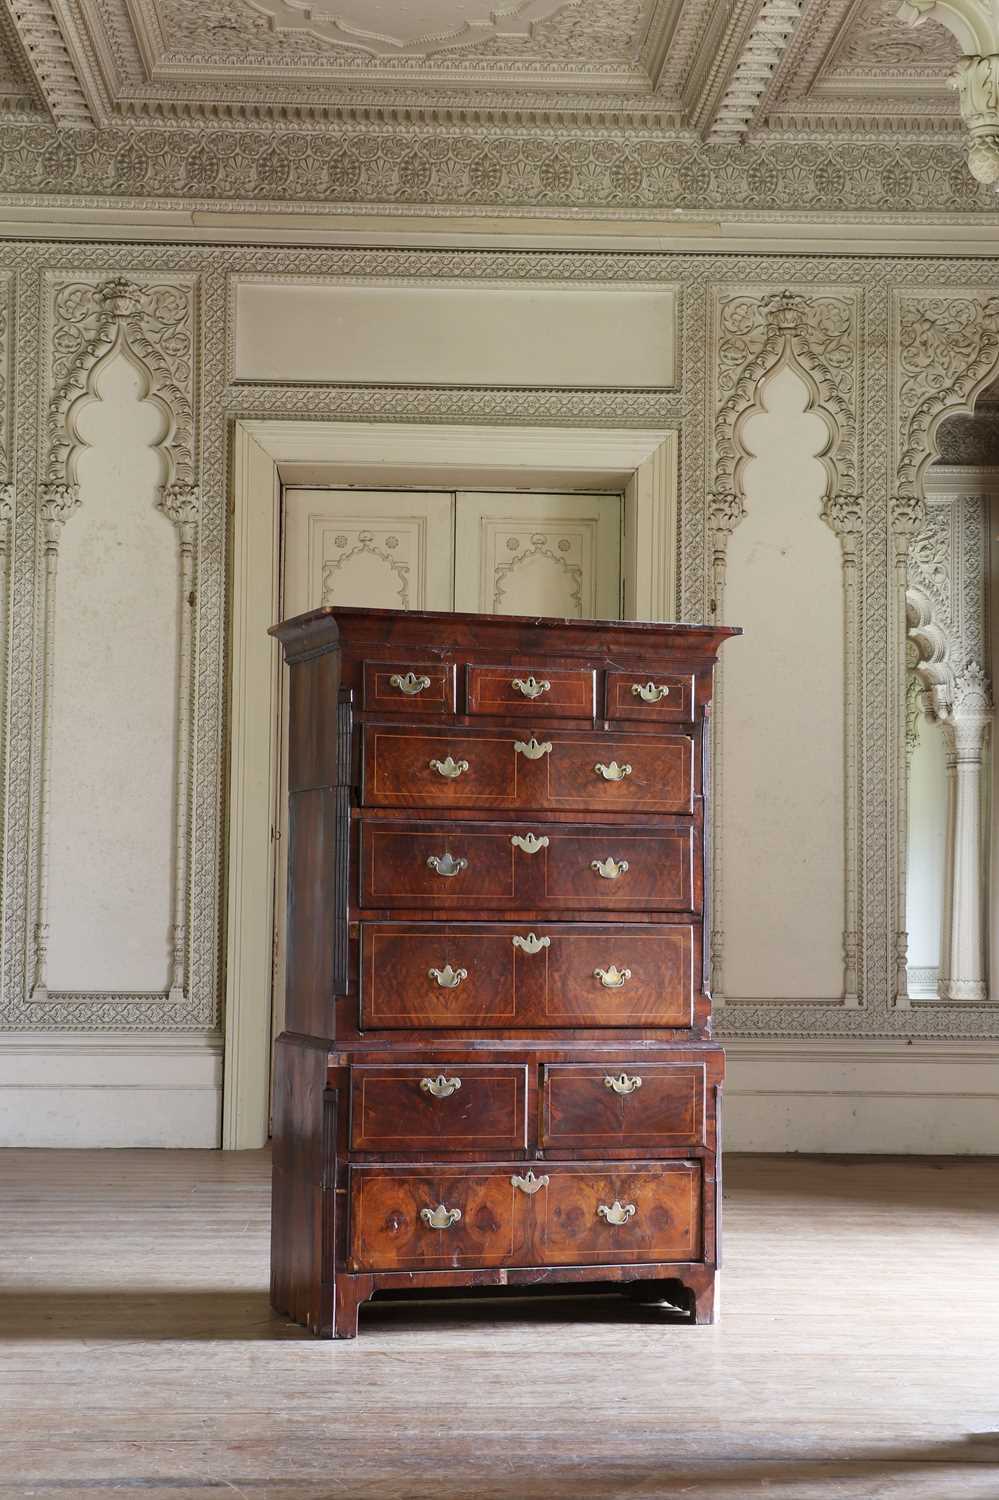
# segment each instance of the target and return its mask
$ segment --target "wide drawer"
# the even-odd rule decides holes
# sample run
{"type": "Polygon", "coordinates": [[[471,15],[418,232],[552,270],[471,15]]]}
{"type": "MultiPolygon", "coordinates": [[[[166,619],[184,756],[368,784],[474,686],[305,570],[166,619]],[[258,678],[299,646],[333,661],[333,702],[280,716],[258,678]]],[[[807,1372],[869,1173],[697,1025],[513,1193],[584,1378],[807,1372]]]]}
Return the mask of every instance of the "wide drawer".
{"type": "Polygon", "coordinates": [[[575,1147],[601,1149],[632,1147],[647,1150],[704,1145],[705,1097],[705,1067],[703,1063],[650,1064],[638,1061],[626,1068],[585,1064],[548,1064],[544,1067],[540,1143],[547,1148],[575,1147]]]}
{"type": "Polygon", "coordinates": [[[439,1067],[431,1060],[424,1064],[354,1065],[350,1074],[350,1136],[352,1149],[377,1152],[404,1150],[424,1151],[442,1149],[489,1151],[517,1150],[527,1146],[526,1093],[526,1066],[463,1064],[439,1067]]]}
{"type": "Polygon", "coordinates": [[[656,1163],[522,1163],[409,1167],[357,1166],[350,1168],[350,1269],[357,1271],[436,1269],[484,1267],[688,1262],[702,1258],[700,1163],[682,1160],[656,1163]]]}
{"type": "Polygon", "coordinates": [[[363,707],[370,712],[405,712],[409,714],[432,714],[453,713],[455,708],[455,667],[450,664],[437,662],[403,661],[399,662],[365,661],[363,668],[363,707]]]}
{"type": "Polygon", "coordinates": [[[688,825],[665,826],[638,832],[627,827],[535,822],[514,823],[365,821],[362,826],[360,892],[361,906],[380,908],[493,909],[521,907],[678,911],[694,910],[692,828],[688,825]]]}
{"type": "Polygon", "coordinates": [[[511,731],[448,732],[429,728],[368,725],[363,732],[363,803],[374,806],[398,806],[518,808],[560,811],[689,814],[692,809],[694,743],[690,736],[676,733],[656,736],[541,730],[529,736],[511,731]]]}
{"type": "Polygon", "coordinates": [[[495,665],[467,665],[466,670],[466,711],[469,715],[526,716],[539,720],[549,717],[569,717],[593,719],[596,713],[596,669],[580,667],[566,668],[547,666],[541,661],[495,665]]]}
{"type": "Polygon", "coordinates": [[[648,723],[688,721],[694,719],[694,678],[690,673],[658,672],[651,677],[646,673],[609,669],[605,675],[605,717],[610,720],[632,719],[648,723]]]}
{"type": "Polygon", "coordinates": [[[403,923],[361,923],[360,1024],[365,1029],[412,1027],[436,1028],[691,1027],[693,1020],[698,929],[689,923],[670,925],[599,924],[403,923]]]}

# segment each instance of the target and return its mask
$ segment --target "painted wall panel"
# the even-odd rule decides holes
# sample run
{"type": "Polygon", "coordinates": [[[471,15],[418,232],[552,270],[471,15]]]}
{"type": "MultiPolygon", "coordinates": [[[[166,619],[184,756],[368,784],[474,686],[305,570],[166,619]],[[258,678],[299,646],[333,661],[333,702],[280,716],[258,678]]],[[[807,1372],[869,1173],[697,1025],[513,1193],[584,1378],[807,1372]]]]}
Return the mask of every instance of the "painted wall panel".
{"type": "Polygon", "coordinates": [[[724,795],[722,808],[726,995],[743,998],[836,998],[842,990],[844,906],[844,694],[841,544],[819,514],[827,476],[817,456],[828,446],[829,428],[821,416],[806,409],[809,394],[801,378],[787,367],[767,379],[760,395],[764,407],[744,422],[741,442],[753,457],[744,468],[746,515],[729,541],[726,593],[726,618],[745,627],[745,637],[728,644],[724,661],[724,795]]]}
{"type": "Polygon", "coordinates": [[[675,383],[675,329],[677,298],[673,288],[597,287],[585,289],[472,286],[342,286],[319,280],[276,284],[248,279],[237,282],[234,378],[244,380],[485,385],[669,387],[675,383]]]}
{"type": "Polygon", "coordinates": [[[169,983],[168,953],[173,871],[173,812],[176,745],[177,605],[177,543],[174,525],[156,507],[163,458],[153,447],[164,435],[164,413],[141,398],[142,380],[134,366],[119,354],[99,373],[99,400],[81,411],[77,425],[88,446],[79,459],[80,506],[67,522],[61,540],[55,631],[52,714],[52,775],[49,866],[49,987],[53,990],[163,991],[169,983]]]}

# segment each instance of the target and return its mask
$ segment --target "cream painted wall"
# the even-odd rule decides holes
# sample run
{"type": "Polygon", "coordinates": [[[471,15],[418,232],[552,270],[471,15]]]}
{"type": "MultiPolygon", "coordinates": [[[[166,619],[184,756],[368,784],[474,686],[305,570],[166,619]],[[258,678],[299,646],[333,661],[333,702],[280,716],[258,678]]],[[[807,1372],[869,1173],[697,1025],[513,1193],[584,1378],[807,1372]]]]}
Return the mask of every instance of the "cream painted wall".
{"type": "Polygon", "coordinates": [[[96,400],[76,420],[81,438],[89,445],[79,462],[80,507],[67,523],[60,546],[60,585],[57,596],[52,714],[49,989],[75,991],[162,991],[169,983],[168,949],[172,910],[178,624],[175,529],[156,505],[165,464],[157,447],[168,427],[163,409],[142,400],[143,380],[137,368],[119,354],[100,372],[96,400]]]}
{"type": "MultiPolygon", "coordinates": [[[[258,272],[258,253],[207,246],[0,245],[0,266],[21,265],[18,341],[0,339],[0,419],[6,420],[17,509],[11,537],[3,968],[5,1031],[0,1033],[0,1143],[214,1145],[219,1140],[220,905],[225,848],[217,839],[225,750],[226,593],[231,584],[226,418],[298,416],[368,424],[374,436],[364,482],[377,484],[378,434],[388,421],[431,433],[448,421],[529,432],[560,426],[581,434],[614,427],[680,435],[680,596],[686,613],[710,618],[718,550],[724,555],[724,618],[747,626],[746,640],[728,647],[720,704],[723,762],[718,807],[726,871],[723,910],[726,1006],[718,1030],[730,1042],[729,1145],[769,1149],[876,1150],[890,1114],[892,1149],[992,1150],[998,1088],[986,1079],[999,1031],[999,1010],[964,1006],[901,1010],[894,1005],[895,916],[889,845],[899,800],[890,769],[902,723],[893,724],[894,537],[887,500],[911,484],[934,395],[905,361],[900,326],[934,329],[930,368],[947,368],[946,399],[959,403],[999,365],[999,344],[977,312],[992,293],[995,271],[979,262],[793,258],[681,255],[645,256],[639,269],[683,320],[682,360],[618,350],[610,364],[599,340],[571,345],[574,370],[564,389],[486,387],[492,365],[451,326],[430,367],[409,339],[406,368],[432,387],[309,386],[279,313],[257,322],[254,369],[280,371],[280,385],[226,383],[234,338],[226,273],[258,272]],[[165,444],[180,478],[200,491],[193,580],[191,875],[185,902],[185,993],[166,993],[171,875],[188,805],[177,803],[178,527],[156,508],[162,424],[126,362],[109,366],[76,426],[92,447],[79,456],[80,505],[45,539],[43,498],[66,480],[65,416],[78,377],[119,331],[133,340],[172,419],[165,444]],[[834,424],[839,486],[862,509],[862,661],[852,745],[865,770],[856,795],[870,829],[852,867],[862,873],[861,1008],[843,1008],[845,707],[843,542],[820,516],[834,424]],[[31,999],[29,961],[35,939],[45,663],[44,580],[52,547],[59,553],[52,641],[49,989],[72,992],[58,1011],[31,999]],[[806,410],[802,378],[774,368],[791,314],[760,311],[788,288],[807,312],[792,340],[813,373],[824,417],[806,410]],[[745,503],[745,514],[720,545],[712,517],[745,503]],[[741,459],[735,477],[724,466],[730,412],[741,459]],[[866,397],[888,375],[891,421],[866,397]],[[724,329],[717,308],[743,297],[724,329]],[[629,367],[650,383],[636,390],[623,379],[629,367]],[[921,1048],[919,1070],[907,1066],[908,1044],[921,1048]],[[150,991],[138,1007],[124,991],[150,991]]],[[[632,307],[633,258],[581,255],[571,306],[591,295],[601,311],[632,307]]],[[[273,250],[275,273],[323,288],[365,275],[363,255],[273,250]]],[[[529,279],[533,259],[447,252],[442,277],[474,305],[476,277],[529,279]]],[[[394,252],[394,296],[418,295],[434,272],[433,256],[394,252]]],[[[526,324],[508,317],[503,336],[529,350],[526,324]]],[[[539,261],[538,280],[556,298],[550,260],[539,261]]],[[[252,949],[255,968],[268,965],[267,934],[252,949]]],[[[561,256],[558,277],[572,275],[574,258],[561,256]]],[[[271,574],[259,586],[272,613],[271,574]]]]}
{"type": "Polygon", "coordinates": [[[839,541],[819,515],[827,475],[817,456],[829,446],[829,425],[809,409],[809,393],[801,377],[786,366],[762,384],[759,409],[742,424],[741,443],[750,458],[743,470],[746,514],[729,542],[726,593],[726,620],[744,626],[745,636],[725,648],[721,705],[724,795],[721,812],[725,996],[744,998],[836,998],[842,990],[844,768],[842,570],[839,541]]]}

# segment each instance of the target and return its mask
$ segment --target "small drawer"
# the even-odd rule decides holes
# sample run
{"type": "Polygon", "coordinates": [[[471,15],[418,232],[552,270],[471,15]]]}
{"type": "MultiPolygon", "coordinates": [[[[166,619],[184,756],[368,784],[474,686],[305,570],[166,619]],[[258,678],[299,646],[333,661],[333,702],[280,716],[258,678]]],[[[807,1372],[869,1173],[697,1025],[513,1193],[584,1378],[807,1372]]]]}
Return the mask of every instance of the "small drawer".
{"type": "Polygon", "coordinates": [[[378,1152],[456,1150],[501,1152],[524,1149],[527,1144],[526,1099],[526,1069],[523,1065],[436,1064],[431,1060],[423,1064],[355,1065],[350,1074],[350,1142],[354,1150],[378,1152]]]}
{"type": "Polygon", "coordinates": [[[488,730],[456,732],[435,727],[366,725],[363,734],[363,804],[371,806],[471,807],[633,813],[691,813],[694,743],[691,736],[673,732],[655,736],[550,729],[538,734],[488,730]]]}
{"type": "Polygon", "coordinates": [[[637,1148],[652,1151],[661,1148],[684,1148],[704,1145],[705,1097],[705,1067],[703,1063],[649,1063],[638,1058],[623,1065],[618,1059],[604,1066],[585,1064],[550,1064],[545,1066],[542,1111],[542,1145],[551,1148],[573,1147],[597,1149],[637,1148]]]}
{"type": "Polygon", "coordinates": [[[548,1265],[690,1261],[702,1258],[701,1211],[701,1165],[695,1161],[672,1161],[659,1163],[611,1164],[602,1167],[545,1165],[550,1183],[536,1195],[538,1222],[535,1231],[536,1263],[548,1265]]]}
{"type": "Polygon", "coordinates": [[[637,832],[627,825],[596,826],[526,820],[505,823],[365,821],[362,826],[360,892],[364,908],[436,908],[442,911],[536,906],[548,909],[694,911],[693,842],[690,824],[637,832]]]}
{"type": "Polygon", "coordinates": [[[468,665],[466,669],[466,712],[470,715],[525,716],[539,722],[552,717],[594,718],[596,711],[596,670],[584,668],[561,668],[525,663],[493,666],[468,665]]]}
{"type": "Polygon", "coordinates": [[[503,1172],[491,1164],[483,1166],[427,1166],[422,1169],[354,1166],[350,1170],[350,1269],[363,1271],[485,1267],[515,1263],[522,1233],[516,1218],[517,1204],[510,1176],[524,1168],[519,1163],[503,1172]]]}
{"type": "Polygon", "coordinates": [[[661,673],[651,675],[636,671],[622,671],[613,669],[606,672],[605,717],[609,720],[632,720],[648,722],[689,722],[695,718],[694,678],[691,674],[661,673]]]}
{"type": "Polygon", "coordinates": [[[627,924],[367,922],[361,924],[360,999],[362,1028],[371,1030],[404,1028],[453,1029],[600,1027],[663,1027],[679,1029],[692,1027],[700,933],[692,924],[627,924]]]}
{"type": "Polygon", "coordinates": [[[409,714],[453,714],[455,710],[455,669],[452,664],[430,663],[365,661],[363,669],[363,706],[366,711],[405,712],[409,714]]]}

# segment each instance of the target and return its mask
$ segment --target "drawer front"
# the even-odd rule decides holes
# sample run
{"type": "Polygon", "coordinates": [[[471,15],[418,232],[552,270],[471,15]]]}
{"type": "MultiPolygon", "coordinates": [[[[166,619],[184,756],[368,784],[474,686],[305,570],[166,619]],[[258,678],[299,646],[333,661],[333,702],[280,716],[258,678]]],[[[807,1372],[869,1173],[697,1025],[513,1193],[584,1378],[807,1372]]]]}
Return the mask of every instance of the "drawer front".
{"type": "Polygon", "coordinates": [[[637,833],[620,826],[596,828],[536,822],[530,823],[418,823],[364,822],[361,840],[361,904],[367,907],[453,910],[533,906],[550,909],[683,911],[694,910],[692,830],[688,825],[637,833]]]}
{"type": "Polygon", "coordinates": [[[693,741],[689,735],[673,734],[655,738],[597,733],[582,734],[553,730],[519,738],[516,732],[464,734],[422,728],[368,725],[364,730],[363,801],[368,806],[387,806],[525,808],[572,811],[688,814],[692,811],[693,741]]]}
{"type": "Polygon", "coordinates": [[[350,1262],[353,1270],[439,1269],[494,1266],[514,1263],[520,1233],[515,1221],[516,1204],[510,1178],[516,1166],[503,1173],[491,1165],[484,1167],[427,1167],[420,1170],[358,1167],[350,1168],[350,1262]]]}
{"type": "Polygon", "coordinates": [[[623,1068],[618,1061],[603,1067],[586,1064],[546,1064],[543,1085],[541,1138],[543,1146],[605,1149],[631,1147],[648,1150],[701,1146],[705,1141],[705,1067],[702,1063],[650,1064],[637,1060],[623,1068]]]}
{"type": "Polygon", "coordinates": [[[557,717],[594,718],[596,711],[596,673],[594,669],[549,667],[540,662],[491,666],[467,665],[466,670],[466,710],[469,715],[527,716],[535,720],[557,717]]]}
{"type": "Polygon", "coordinates": [[[689,924],[662,926],[621,924],[498,924],[364,923],[361,927],[360,1023],[363,1029],[436,1028],[691,1027],[693,1023],[695,984],[694,964],[700,930],[689,924]]]}
{"type": "Polygon", "coordinates": [[[691,674],[659,673],[652,676],[636,671],[609,670],[606,674],[605,715],[610,720],[632,719],[649,723],[689,721],[695,717],[694,679],[691,674]]]}
{"type": "Polygon", "coordinates": [[[536,1194],[541,1221],[537,1227],[536,1250],[538,1264],[606,1264],[700,1259],[701,1253],[701,1176],[699,1163],[682,1161],[656,1164],[610,1164],[601,1168],[588,1167],[576,1172],[564,1167],[547,1167],[550,1184],[536,1194]]]}
{"type": "Polygon", "coordinates": [[[360,1271],[692,1261],[701,1258],[701,1172],[697,1161],[651,1163],[560,1164],[512,1162],[500,1165],[404,1167],[356,1166],[350,1169],[350,1269],[360,1271]]]}
{"type": "Polygon", "coordinates": [[[379,662],[365,661],[363,669],[363,708],[368,711],[404,712],[411,715],[453,713],[455,709],[455,669],[453,665],[436,662],[379,662]]]}
{"type": "Polygon", "coordinates": [[[468,1064],[437,1066],[431,1058],[425,1064],[355,1065],[350,1074],[350,1131],[352,1148],[360,1151],[447,1150],[507,1151],[527,1148],[526,1094],[526,1067],[522,1065],[495,1065],[468,1064]]]}

